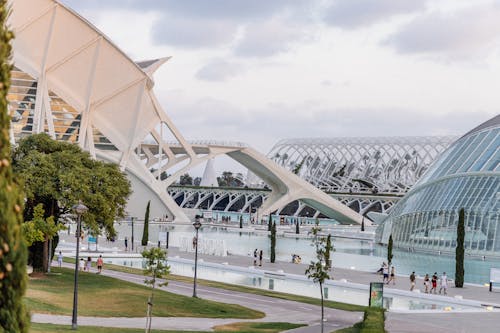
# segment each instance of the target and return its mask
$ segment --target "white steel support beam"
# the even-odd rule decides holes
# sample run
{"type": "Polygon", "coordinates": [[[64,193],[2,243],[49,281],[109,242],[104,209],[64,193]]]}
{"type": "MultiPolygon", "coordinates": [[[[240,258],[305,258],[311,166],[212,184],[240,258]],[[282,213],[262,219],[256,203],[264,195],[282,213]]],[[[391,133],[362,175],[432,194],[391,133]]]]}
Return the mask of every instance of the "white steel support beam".
{"type": "Polygon", "coordinates": [[[94,81],[96,71],[97,61],[99,57],[102,36],[96,42],[96,44],[93,55],[91,65],[89,69],[89,76],[87,82],[85,102],[85,109],[81,113],[80,125],[78,143],[81,148],[85,148],[85,143],[87,143],[90,151],[90,146],[94,147],[92,134],[88,136],[89,129],[91,109],[91,105],[92,89],[94,81]]]}

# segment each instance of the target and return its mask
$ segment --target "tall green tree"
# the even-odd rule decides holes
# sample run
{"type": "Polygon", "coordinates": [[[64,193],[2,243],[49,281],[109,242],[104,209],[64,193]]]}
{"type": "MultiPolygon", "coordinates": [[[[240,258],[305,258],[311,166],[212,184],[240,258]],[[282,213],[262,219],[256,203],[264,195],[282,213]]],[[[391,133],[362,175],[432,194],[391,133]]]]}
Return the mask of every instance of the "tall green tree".
{"type": "Polygon", "coordinates": [[[457,225],[457,235],[456,258],[455,281],[455,287],[462,288],[464,283],[464,255],[465,225],[465,212],[462,207],[459,212],[459,217],[457,225]]]}
{"type": "Polygon", "coordinates": [[[29,328],[29,318],[22,299],[26,289],[26,265],[27,259],[26,244],[23,239],[22,228],[23,218],[22,214],[23,204],[23,197],[20,186],[16,183],[11,164],[11,155],[9,135],[10,118],[8,112],[8,104],[7,97],[10,86],[10,73],[12,69],[11,58],[11,40],[14,34],[8,28],[6,23],[9,12],[6,0],[0,0],[0,331],[8,333],[27,332],[29,328]]]}
{"type": "Polygon", "coordinates": [[[326,241],[326,249],[330,249],[329,251],[325,251],[325,263],[327,267],[327,269],[331,269],[331,265],[330,256],[332,250],[333,252],[333,247],[331,239],[331,234],[328,234],[326,241]]]}
{"type": "Polygon", "coordinates": [[[157,247],[154,247],[149,250],[142,251],[142,257],[146,260],[145,264],[145,268],[143,274],[148,277],[144,282],[146,284],[151,286],[151,293],[148,299],[147,317],[146,328],[146,332],[151,332],[152,313],[154,292],[156,287],[166,286],[168,283],[167,281],[159,282],[158,283],[158,279],[163,279],[167,277],[170,272],[170,267],[166,263],[167,256],[167,252],[157,247]]]}
{"type": "Polygon", "coordinates": [[[271,232],[271,236],[270,234],[271,240],[271,245],[270,258],[270,262],[273,263],[275,262],[276,252],[275,254],[276,244],[276,223],[273,223],[272,225],[271,232]]]}
{"type": "Polygon", "coordinates": [[[387,251],[387,257],[388,265],[391,266],[393,257],[393,242],[392,233],[389,237],[387,251]]]}
{"type": "Polygon", "coordinates": [[[144,220],[143,233],[141,243],[142,246],[146,246],[148,245],[149,233],[149,225],[150,205],[150,200],[149,200],[146,207],[145,216],[144,220]]]}
{"type": "Polygon", "coordinates": [[[333,248],[324,237],[320,236],[321,228],[317,225],[311,229],[312,239],[312,245],[315,247],[316,261],[311,261],[311,262],[305,272],[306,276],[310,279],[313,279],[314,283],[319,283],[321,299],[321,333],[325,332],[324,331],[324,300],[323,285],[326,280],[330,279],[328,261],[327,263],[327,258],[329,258],[329,254],[333,249],[333,248]]]}
{"type": "MultiPolygon", "coordinates": [[[[102,228],[110,238],[116,235],[113,225],[115,219],[124,216],[127,199],[131,191],[129,182],[124,173],[120,171],[118,165],[95,160],[86,152],[82,151],[80,147],[72,143],[56,141],[43,133],[29,136],[19,141],[18,145],[13,152],[13,166],[16,177],[23,181],[26,198],[24,213],[24,219],[28,221],[33,219],[35,206],[42,203],[45,210],[45,218],[53,216],[56,224],[60,223],[61,217],[67,214],[72,214],[72,206],[81,201],[90,209],[82,217],[84,227],[91,234],[97,235],[102,228]]],[[[29,260],[35,270],[47,271],[48,266],[47,256],[42,255],[48,251],[48,242],[36,242],[30,247],[29,260]]],[[[57,236],[55,236],[53,249],[57,246],[57,236]]]]}
{"type": "Polygon", "coordinates": [[[179,184],[182,185],[193,185],[193,178],[187,173],[182,175],[181,175],[179,180],[179,184]]]}

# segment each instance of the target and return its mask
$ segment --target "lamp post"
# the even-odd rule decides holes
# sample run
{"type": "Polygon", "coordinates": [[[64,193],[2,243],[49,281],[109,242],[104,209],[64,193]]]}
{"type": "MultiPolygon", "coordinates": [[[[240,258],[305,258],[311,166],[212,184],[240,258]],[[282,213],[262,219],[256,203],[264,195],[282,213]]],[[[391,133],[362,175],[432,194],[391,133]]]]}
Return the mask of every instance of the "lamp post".
{"type": "Polygon", "coordinates": [[[195,254],[195,265],[194,276],[193,293],[193,297],[197,297],[196,291],[197,281],[197,266],[198,246],[198,232],[202,224],[201,223],[199,220],[199,217],[196,217],[195,221],[193,224],[194,227],[196,231],[195,254]]]}
{"type": "Polygon", "coordinates": [[[79,250],[81,230],[81,216],[88,211],[88,208],[80,202],[78,204],[73,206],[72,208],[76,213],[78,218],[77,219],[76,242],[77,240],[76,247],[75,265],[74,280],[74,294],[73,303],[72,324],[72,330],[77,330],[77,317],[78,295],[78,280],[79,258],[79,250]]]}
{"type": "Polygon", "coordinates": [[[131,249],[133,253],[134,250],[134,217],[131,217],[131,228],[132,226],[131,231],[131,249]]]}

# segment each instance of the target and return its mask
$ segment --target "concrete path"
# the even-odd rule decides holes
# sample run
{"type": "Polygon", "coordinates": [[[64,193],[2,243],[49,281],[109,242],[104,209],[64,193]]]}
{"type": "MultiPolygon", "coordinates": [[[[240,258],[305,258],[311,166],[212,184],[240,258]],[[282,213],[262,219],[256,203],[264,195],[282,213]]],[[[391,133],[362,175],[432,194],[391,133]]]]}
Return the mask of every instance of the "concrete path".
{"type": "MultiPolygon", "coordinates": [[[[500,316],[499,312],[489,313],[415,313],[409,314],[388,312],[386,318],[386,329],[390,332],[427,332],[431,331],[448,332],[475,332],[479,324],[482,333],[491,332],[497,332],[500,325],[500,316]],[[453,322],[453,326],[448,324],[451,318],[453,322]]],[[[263,321],[282,321],[307,323],[310,327],[293,330],[291,331],[296,333],[319,332],[319,307],[314,307],[300,303],[285,305],[281,304],[279,300],[272,298],[257,302],[257,296],[243,294],[233,298],[234,293],[202,287],[203,291],[202,297],[220,301],[239,304],[265,312],[267,316],[263,321]],[[281,306],[286,307],[281,312],[281,306]]],[[[500,290],[496,289],[492,292],[488,292],[488,287],[466,284],[464,288],[454,288],[451,283],[447,296],[432,295],[436,300],[446,300],[450,297],[458,296],[466,299],[479,301],[483,303],[500,306],[500,290]]],[[[367,285],[371,282],[382,281],[380,276],[370,272],[334,268],[333,277],[337,280],[344,279],[349,282],[358,283],[367,285]]],[[[361,319],[361,314],[340,311],[336,313],[328,309],[328,328],[332,330],[342,327],[349,326],[361,319]]],[[[253,266],[253,257],[235,256],[219,257],[199,254],[199,258],[206,262],[219,263],[243,267],[253,266]]],[[[281,271],[292,274],[303,275],[307,265],[288,262],[277,262],[272,264],[265,261],[262,267],[255,268],[271,271],[281,271]]],[[[397,276],[396,285],[386,285],[385,289],[398,289],[409,293],[409,278],[404,276],[397,276]]],[[[176,282],[170,282],[167,290],[176,292],[188,295],[192,294],[192,285],[183,285],[176,282]]],[[[180,252],[177,248],[171,248],[167,251],[170,258],[178,256],[181,258],[193,259],[193,253],[180,252]]],[[[417,289],[423,290],[423,278],[417,278],[417,289]]],[[[118,251],[120,256],[126,256],[132,254],[129,252],[118,251]]],[[[135,279],[129,276],[123,279],[135,279]]],[[[111,275],[116,273],[106,272],[111,275]]],[[[142,283],[141,277],[138,283],[142,283]]],[[[95,257],[96,253],[91,253],[95,257]]]]}

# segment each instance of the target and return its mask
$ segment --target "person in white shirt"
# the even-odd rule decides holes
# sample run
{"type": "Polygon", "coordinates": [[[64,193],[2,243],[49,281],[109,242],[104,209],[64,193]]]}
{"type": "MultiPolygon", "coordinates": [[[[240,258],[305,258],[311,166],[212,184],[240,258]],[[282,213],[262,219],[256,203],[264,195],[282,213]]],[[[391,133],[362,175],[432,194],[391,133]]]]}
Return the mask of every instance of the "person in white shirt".
{"type": "Polygon", "coordinates": [[[57,258],[58,264],[59,268],[60,267],[62,266],[63,258],[62,252],[60,251],[58,255],[58,260],[57,258]]]}
{"type": "Polygon", "coordinates": [[[440,287],[439,293],[440,295],[443,290],[443,294],[446,295],[447,295],[448,282],[446,272],[443,272],[443,275],[441,276],[440,287]]]}

